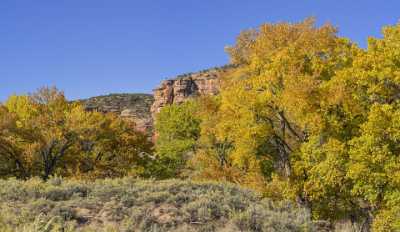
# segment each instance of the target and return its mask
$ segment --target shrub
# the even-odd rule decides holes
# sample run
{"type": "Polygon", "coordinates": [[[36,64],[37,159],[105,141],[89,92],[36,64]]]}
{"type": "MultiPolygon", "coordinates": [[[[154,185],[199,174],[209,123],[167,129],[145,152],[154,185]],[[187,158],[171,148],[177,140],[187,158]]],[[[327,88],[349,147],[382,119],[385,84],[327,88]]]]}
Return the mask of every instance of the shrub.
{"type": "Polygon", "coordinates": [[[37,179],[22,181],[12,179],[0,181],[0,232],[17,231],[29,232],[54,231],[169,231],[299,231],[313,231],[313,225],[308,214],[305,210],[286,203],[263,200],[255,193],[231,184],[215,183],[202,183],[176,180],[160,181],[139,180],[133,178],[107,179],[88,182],[72,180],[52,179],[47,182],[43,182],[37,179]]]}

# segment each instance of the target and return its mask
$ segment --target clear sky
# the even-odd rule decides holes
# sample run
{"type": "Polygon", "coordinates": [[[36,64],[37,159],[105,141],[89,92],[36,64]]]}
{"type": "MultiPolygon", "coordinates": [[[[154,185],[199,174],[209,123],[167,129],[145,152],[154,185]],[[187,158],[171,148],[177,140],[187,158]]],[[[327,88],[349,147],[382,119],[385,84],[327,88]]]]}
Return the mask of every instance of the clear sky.
{"type": "Polygon", "coordinates": [[[400,0],[227,0],[0,0],[0,102],[13,93],[21,94],[31,92],[42,86],[56,86],[64,91],[70,99],[82,98],[115,92],[143,92],[148,93],[164,79],[179,74],[203,69],[227,63],[228,58],[224,51],[224,46],[233,44],[235,37],[241,30],[256,27],[264,22],[290,21],[295,22],[310,16],[316,16],[318,23],[329,22],[339,27],[340,35],[350,38],[365,48],[367,36],[380,36],[381,26],[398,23],[400,15],[400,0]]]}

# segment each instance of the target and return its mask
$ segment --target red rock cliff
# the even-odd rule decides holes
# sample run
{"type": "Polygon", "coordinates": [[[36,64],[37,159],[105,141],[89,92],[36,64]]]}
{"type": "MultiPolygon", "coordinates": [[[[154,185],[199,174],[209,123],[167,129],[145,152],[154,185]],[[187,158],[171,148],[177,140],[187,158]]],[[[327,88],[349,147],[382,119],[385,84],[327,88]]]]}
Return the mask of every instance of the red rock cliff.
{"type": "Polygon", "coordinates": [[[225,67],[209,69],[204,71],[182,75],[178,76],[177,78],[173,79],[166,80],[161,83],[159,87],[153,90],[154,96],[154,102],[151,108],[151,111],[154,119],[156,114],[160,112],[161,108],[167,105],[176,103],[178,104],[183,102],[190,98],[202,95],[215,95],[219,93],[220,83],[220,78],[230,67],[225,67]]]}

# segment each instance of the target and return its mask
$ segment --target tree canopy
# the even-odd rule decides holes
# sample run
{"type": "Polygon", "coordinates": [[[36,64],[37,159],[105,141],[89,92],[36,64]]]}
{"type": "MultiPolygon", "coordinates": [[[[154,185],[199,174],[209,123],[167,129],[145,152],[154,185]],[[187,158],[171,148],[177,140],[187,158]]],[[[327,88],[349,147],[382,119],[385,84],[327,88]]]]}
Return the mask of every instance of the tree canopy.
{"type": "Polygon", "coordinates": [[[38,176],[45,180],[54,175],[77,178],[115,177],[129,175],[157,178],[188,178],[200,180],[228,181],[257,190],[265,196],[276,200],[290,200],[306,208],[315,220],[341,221],[348,220],[358,225],[360,231],[400,231],[400,24],[383,27],[383,38],[369,38],[367,49],[362,49],[348,39],[339,36],[336,28],[329,24],[316,26],[313,18],[297,23],[264,24],[256,29],[244,31],[237,37],[236,44],[226,48],[232,63],[231,68],[223,74],[219,95],[191,98],[180,104],[174,104],[163,107],[155,119],[155,143],[154,148],[148,137],[135,129],[135,125],[114,115],[85,110],[80,104],[67,101],[63,93],[54,88],[44,88],[31,95],[10,97],[0,108],[0,177],[15,177],[23,179],[38,176]]]}
{"type": "MultiPolygon", "coordinates": [[[[191,117],[199,119],[195,122],[196,136],[186,134],[178,139],[171,135],[169,144],[176,149],[174,143],[180,141],[190,141],[190,147],[196,147],[190,160],[183,159],[191,173],[192,178],[209,179],[235,182],[259,190],[269,197],[280,199],[289,199],[309,209],[315,219],[341,220],[346,219],[359,223],[364,230],[372,228],[376,231],[394,231],[399,229],[400,220],[399,150],[400,48],[400,24],[383,28],[383,39],[369,38],[367,49],[362,49],[349,40],[338,36],[336,28],[328,24],[317,27],[312,18],[299,23],[262,24],[259,28],[241,32],[235,45],[227,48],[235,68],[223,77],[221,90],[219,97],[205,97],[197,99],[197,109],[184,117],[168,115],[169,121],[176,121],[173,132],[181,122],[189,123],[191,117]]],[[[180,109],[185,106],[172,106],[180,109]]],[[[168,135],[168,129],[162,133],[168,135]]]]}
{"type": "Polygon", "coordinates": [[[46,180],[51,176],[55,175],[77,177],[113,177],[125,175],[136,171],[134,167],[142,165],[146,162],[145,153],[151,153],[151,145],[146,136],[135,130],[134,125],[128,123],[111,114],[105,115],[101,113],[85,111],[82,106],[76,103],[71,103],[66,100],[63,93],[54,88],[42,88],[35,94],[28,96],[11,96],[0,109],[0,157],[1,161],[0,172],[1,176],[15,176],[19,178],[25,178],[39,176],[46,180]]]}

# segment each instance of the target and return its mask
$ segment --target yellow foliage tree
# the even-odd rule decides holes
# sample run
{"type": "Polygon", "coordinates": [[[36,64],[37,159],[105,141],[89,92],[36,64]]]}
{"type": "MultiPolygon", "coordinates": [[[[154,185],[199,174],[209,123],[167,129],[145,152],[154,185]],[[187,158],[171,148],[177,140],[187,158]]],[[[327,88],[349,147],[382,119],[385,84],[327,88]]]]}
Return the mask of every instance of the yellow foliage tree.
{"type": "MultiPolygon", "coordinates": [[[[229,150],[224,154],[230,165],[231,177],[240,176],[239,183],[259,189],[261,185],[266,195],[271,197],[292,199],[312,210],[314,217],[339,219],[353,213],[359,209],[353,206],[349,199],[349,183],[344,165],[348,159],[346,141],[357,133],[357,127],[360,122],[357,109],[352,107],[352,97],[345,87],[341,88],[337,75],[352,66],[354,55],[363,52],[346,39],[336,36],[336,28],[328,24],[316,28],[313,18],[302,22],[291,24],[287,23],[265,24],[258,29],[244,32],[240,35],[235,46],[228,48],[232,61],[238,66],[234,71],[225,76],[220,97],[220,102],[210,121],[215,122],[208,125],[203,121],[202,130],[208,130],[215,140],[229,144],[229,150]]],[[[204,151],[202,157],[215,157],[214,151],[204,151]]]]}
{"type": "Polygon", "coordinates": [[[31,96],[11,96],[0,111],[0,138],[3,142],[0,149],[0,158],[9,160],[12,168],[6,167],[2,170],[5,176],[14,175],[21,178],[33,176],[40,176],[45,180],[54,175],[81,177],[111,177],[124,175],[136,170],[135,166],[145,165],[146,153],[151,152],[151,144],[145,135],[136,131],[133,125],[123,121],[114,115],[104,115],[98,112],[86,112],[80,104],[68,102],[62,93],[55,88],[43,88],[31,96]]]}

